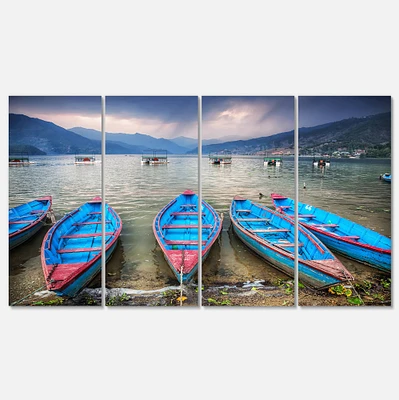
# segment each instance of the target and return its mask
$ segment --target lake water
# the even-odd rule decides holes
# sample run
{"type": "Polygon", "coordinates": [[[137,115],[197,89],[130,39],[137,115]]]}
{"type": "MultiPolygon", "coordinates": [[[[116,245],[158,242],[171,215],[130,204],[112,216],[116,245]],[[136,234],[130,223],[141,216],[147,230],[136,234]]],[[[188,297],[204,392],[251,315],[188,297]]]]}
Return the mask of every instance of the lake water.
{"type": "Polygon", "coordinates": [[[105,190],[107,203],[113,207],[120,216],[123,222],[123,227],[118,246],[112,258],[107,264],[107,287],[112,288],[116,287],[143,290],[150,290],[164,288],[178,283],[164,258],[161,250],[157,244],[152,229],[152,223],[157,213],[170,201],[187,189],[198,193],[198,160],[196,156],[168,156],[168,165],[141,165],[141,155],[107,155],[105,159],[105,190]]]}
{"type": "MultiPolygon", "coordinates": [[[[299,178],[299,201],[327,210],[378,232],[391,238],[391,185],[379,179],[380,175],[391,171],[391,161],[384,159],[332,159],[330,166],[321,168],[313,166],[311,157],[300,157],[298,174],[299,178]]],[[[379,280],[386,277],[375,269],[342,256],[337,256],[354,277],[356,282],[362,282],[367,281],[378,284],[379,280]]]]}
{"type": "MultiPolygon", "coordinates": [[[[74,165],[74,155],[66,155],[64,156],[30,156],[31,166],[9,166],[9,207],[14,207],[40,197],[50,195],[54,198],[52,207],[57,221],[69,212],[97,196],[101,196],[101,163],[90,165],[74,165]]],[[[51,226],[45,226],[32,239],[9,252],[9,274],[10,302],[13,302],[31,293],[45,284],[40,261],[40,247],[46,232],[51,226]]],[[[91,283],[90,287],[101,287],[101,274],[91,283]]],[[[96,155],[96,160],[101,161],[101,155],[96,155]]]]}
{"type": "Polygon", "coordinates": [[[280,166],[264,166],[262,157],[234,156],[231,164],[221,165],[215,165],[209,164],[207,158],[203,158],[202,171],[202,193],[203,199],[213,206],[218,213],[224,213],[223,229],[220,242],[215,244],[203,265],[203,283],[205,287],[215,285],[231,285],[242,284],[246,282],[263,281],[267,286],[274,285],[280,280],[285,280],[289,279],[286,275],[280,272],[265,262],[245,246],[232,231],[229,215],[229,209],[234,196],[238,195],[272,208],[270,194],[273,192],[284,193],[288,196],[294,196],[295,192],[294,161],[293,157],[284,159],[280,166]]]}
{"type": "MultiPolygon", "coordinates": [[[[170,156],[168,165],[149,166],[141,164],[139,155],[106,155],[104,163],[105,199],[119,214],[123,222],[123,229],[115,253],[107,265],[106,286],[110,288],[127,288],[141,290],[152,290],[177,285],[176,279],[167,264],[152,232],[153,219],[162,207],[186,189],[191,189],[198,194],[198,161],[196,156],[170,156]]],[[[204,264],[202,282],[205,287],[242,284],[246,282],[262,281],[266,285],[274,285],[280,280],[288,280],[287,276],[276,270],[250,251],[231,230],[228,212],[233,196],[238,195],[271,207],[270,193],[274,192],[294,197],[294,158],[285,158],[281,167],[264,166],[262,157],[233,156],[232,165],[210,165],[206,156],[202,160],[202,197],[224,217],[222,233],[219,242],[216,242],[204,264]]],[[[299,200],[331,211],[391,237],[391,185],[379,180],[379,175],[390,171],[390,160],[333,159],[330,166],[325,168],[313,167],[311,158],[299,158],[299,200]]],[[[45,157],[30,157],[35,164],[25,167],[9,167],[9,206],[13,207],[38,197],[53,195],[53,208],[57,221],[65,214],[101,193],[101,164],[91,165],[75,165],[73,156],[49,156],[45,157]]],[[[10,252],[10,302],[14,301],[44,285],[40,262],[40,246],[48,225],[34,239],[10,252]]],[[[339,256],[341,260],[357,280],[374,279],[377,273],[371,268],[339,256]]],[[[101,287],[100,277],[89,286],[101,287]]]]}

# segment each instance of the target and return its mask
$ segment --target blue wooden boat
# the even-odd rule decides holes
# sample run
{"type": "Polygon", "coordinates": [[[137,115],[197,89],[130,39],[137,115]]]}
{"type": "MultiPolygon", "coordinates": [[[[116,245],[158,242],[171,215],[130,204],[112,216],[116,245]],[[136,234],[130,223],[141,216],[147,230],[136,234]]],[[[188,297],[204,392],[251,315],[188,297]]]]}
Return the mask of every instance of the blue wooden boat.
{"type": "Polygon", "coordinates": [[[381,178],[379,179],[382,179],[384,182],[391,183],[391,174],[389,173],[385,173],[379,177],[381,178]]]}
{"type": "MultiPolygon", "coordinates": [[[[294,221],[275,211],[261,205],[252,202],[239,196],[235,196],[230,207],[230,217],[234,231],[241,240],[252,250],[277,269],[292,277],[294,276],[295,241],[294,221]]],[[[300,282],[309,287],[316,289],[321,289],[353,280],[353,276],[319,239],[302,227],[298,227],[298,277],[300,282]]]]}
{"type": "Polygon", "coordinates": [[[45,196],[47,197],[40,198],[18,206],[14,208],[9,208],[9,248],[10,250],[25,242],[40,230],[46,220],[47,215],[51,209],[52,201],[52,196],[45,196]]]}
{"type": "MultiPolygon", "coordinates": [[[[48,290],[54,291],[57,295],[73,297],[91,281],[101,269],[102,241],[102,204],[100,196],[95,198],[67,214],[50,229],[43,240],[41,252],[41,262],[48,290]]],[[[105,247],[106,261],[110,258],[116,246],[118,238],[122,229],[122,222],[116,211],[105,203],[105,247]]]]}
{"type": "MultiPolygon", "coordinates": [[[[331,249],[348,257],[376,268],[389,274],[391,270],[391,239],[361,225],[319,208],[306,204],[298,202],[298,222],[313,233],[327,246],[331,249]]],[[[278,194],[271,193],[272,200],[277,211],[293,219],[294,217],[294,200],[278,194]]]]}
{"type": "MultiPolygon", "coordinates": [[[[190,281],[198,269],[199,243],[199,227],[198,196],[190,190],[186,190],[161,209],[154,219],[153,224],[153,231],[157,241],[161,248],[168,264],[179,282],[186,283],[190,281]]],[[[201,214],[202,230],[201,234],[202,246],[202,260],[205,260],[212,246],[220,234],[222,227],[222,222],[219,216],[216,212],[209,204],[202,200],[201,214]]]]}

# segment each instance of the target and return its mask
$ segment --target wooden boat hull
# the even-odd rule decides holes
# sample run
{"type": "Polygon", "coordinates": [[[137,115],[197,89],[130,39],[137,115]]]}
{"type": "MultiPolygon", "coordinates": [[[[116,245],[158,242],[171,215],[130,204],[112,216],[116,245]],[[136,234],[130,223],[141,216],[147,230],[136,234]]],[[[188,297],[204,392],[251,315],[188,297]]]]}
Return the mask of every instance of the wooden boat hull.
{"type": "MultiPolygon", "coordinates": [[[[178,281],[184,283],[188,283],[194,276],[198,269],[199,242],[198,221],[198,196],[190,190],[186,190],[185,192],[178,196],[164,207],[155,217],[153,223],[153,229],[154,235],[158,243],[162,250],[165,259],[178,281]]],[[[206,259],[212,246],[220,234],[222,227],[222,223],[216,211],[206,202],[202,201],[201,219],[202,223],[202,231],[201,235],[202,247],[202,261],[206,259]]]]}
{"type": "MultiPolygon", "coordinates": [[[[298,217],[299,224],[309,230],[323,242],[328,247],[334,251],[347,257],[368,265],[389,274],[391,270],[391,240],[388,238],[359,224],[357,224],[340,216],[310,205],[298,202],[298,217]]],[[[276,210],[294,219],[294,200],[273,193],[271,196],[276,210]]]]}
{"type": "MultiPolygon", "coordinates": [[[[230,214],[233,230],[241,241],[271,265],[289,276],[294,278],[295,256],[294,251],[295,229],[293,221],[270,209],[237,196],[233,200],[230,209],[230,214]],[[238,218],[245,210],[249,211],[244,218],[238,218]],[[248,223],[246,227],[241,221],[251,221],[254,225],[248,223]]],[[[299,280],[305,285],[315,289],[323,289],[330,286],[353,280],[352,276],[332,253],[315,237],[309,232],[301,228],[298,232],[300,244],[305,246],[306,252],[300,250],[304,256],[298,255],[298,266],[299,280]],[[307,253],[314,254],[313,258],[304,258],[307,253]]]]}
{"type": "MultiPolygon", "coordinates": [[[[41,252],[42,267],[48,290],[54,291],[57,295],[73,297],[89,283],[101,271],[102,241],[102,207],[101,198],[97,197],[79,208],[67,214],[50,229],[43,240],[41,252]]],[[[116,246],[122,227],[122,221],[116,212],[105,203],[105,255],[107,260],[111,257],[116,246]]]]}
{"type": "Polygon", "coordinates": [[[42,198],[35,200],[9,210],[9,250],[13,249],[25,242],[35,235],[42,227],[45,223],[48,212],[51,210],[52,200],[52,196],[47,196],[42,198]]]}

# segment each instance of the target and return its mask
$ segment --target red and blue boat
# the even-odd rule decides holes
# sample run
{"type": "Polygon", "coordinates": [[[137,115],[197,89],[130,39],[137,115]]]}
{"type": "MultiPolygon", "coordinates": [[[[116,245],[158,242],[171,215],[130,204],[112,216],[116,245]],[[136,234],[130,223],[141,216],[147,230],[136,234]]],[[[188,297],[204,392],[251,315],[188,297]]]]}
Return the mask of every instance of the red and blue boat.
{"type": "MultiPolygon", "coordinates": [[[[295,245],[295,228],[294,221],[269,208],[246,199],[235,195],[230,208],[230,217],[234,231],[241,241],[271,265],[291,277],[294,277],[295,245]]],[[[335,285],[353,281],[353,276],[319,239],[305,229],[299,226],[298,231],[298,277],[300,282],[309,287],[316,289],[323,289],[335,285]]]]}
{"type": "Polygon", "coordinates": [[[50,212],[52,204],[52,196],[46,196],[15,207],[9,209],[9,249],[12,249],[27,241],[39,231],[44,224],[48,213],[50,212]]]}
{"type": "MultiPolygon", "coordinates": [[[[361,225],[344,218],[340,216],[308,204],[298,202],[298,220],[299,224],[309,230],[315,235],[327,246],[332,250],[347,257],[368,265],[387,273],[391,272],[391,239],[361,225]]],[[[294,200],[272,192],[271,196],[273,203],[277,211],[293,219],[294,217],[294,200]]]]}
{"type": "MultiPolygon", "coordinates": [[[[48,231],[42,243],[41,256],[42,267],[48,290],[53,291],[58,295],[63,296],[73,297],[91,281],[101,271],[102,241],[102,201],[100,197],[96,197],[63,217],[48,231]]],[[[105,204],[105,249],[106,261],[110,258],[115,248],[122,229],[122,221],[113,208],[105,204]]]]}
{"type": "Polygon", "coordinates": [[[218,238],[222,228],[222,222],[216,211],[207,203],[203,199],[200,213],[198,209],[198,196],[190,190],[186,190],[161,209],[154,219],[153,224],[153,231],[157,241],[161,248],[168,264],[179,282],[184,283],[188,283],[193,277],[198,269],[198,265],[199,247],[202,249],[202,260],[205,260],[212,246],[218,238]],[[199,233],[199,217],[202,224],[202,231],[200,236],[199,233]],[[201,239],[201,245],[199,246],[199,236],[201,239]]]}

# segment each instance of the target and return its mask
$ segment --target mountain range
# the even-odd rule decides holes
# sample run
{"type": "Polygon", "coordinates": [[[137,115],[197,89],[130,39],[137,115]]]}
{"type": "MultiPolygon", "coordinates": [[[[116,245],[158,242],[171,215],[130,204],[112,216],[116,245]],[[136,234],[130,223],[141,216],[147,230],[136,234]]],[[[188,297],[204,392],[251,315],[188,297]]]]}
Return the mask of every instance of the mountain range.
{"type": "MultiPolygon", "coordinates": [[[[9,113],[9,152],[27,151],[31,154],[46,154],[101,153],[101,132],[96,130],[77,127],[68,130],[50,122],[20,114],[9,113]]],[[[330,152],[341,149],[365,149],[383,145],[390,149],[391,135],[391,112],[357,118],[352,118],[311,127],[300,127],[299,132],[299,154],[311,154],[317,152],[330,152]]],[[[198,140],[181,136],[171,139],[157,138],[141,133],[130,134],[122,133],[106,133],[106,154],[138,154],[154,149],[163,149],[172,154],[196,154],[198,150],[198,140]]],[[[227,137],[202,141],[202,153],[229,151],[235,154],[251,154],[282,149],[293,153],[294,147],[294,131],[288,131],[273,135],[245,140],[226,140],[227,137]]]]}

